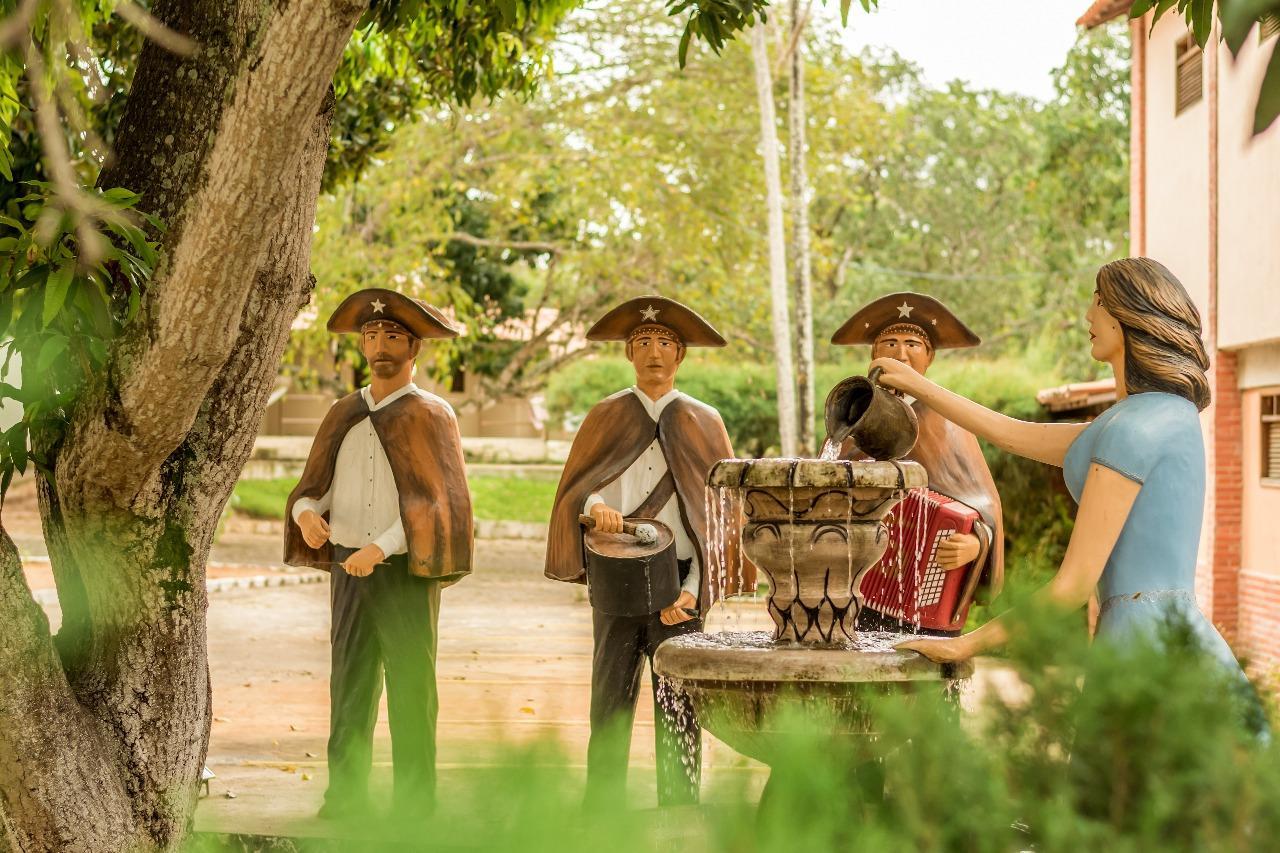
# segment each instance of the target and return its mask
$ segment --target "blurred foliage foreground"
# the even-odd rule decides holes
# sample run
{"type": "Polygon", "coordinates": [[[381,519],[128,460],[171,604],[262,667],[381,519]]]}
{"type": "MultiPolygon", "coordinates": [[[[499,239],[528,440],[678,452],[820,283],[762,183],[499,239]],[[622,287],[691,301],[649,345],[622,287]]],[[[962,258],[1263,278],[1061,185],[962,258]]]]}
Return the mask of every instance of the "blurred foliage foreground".
{"type": "MultiPolygon", "coordinates": [[[[552,742],[512,750],[510,763],[444,786],[438,814],[412,827],[392,827],[379,817],[352,831],[387,833],[376,838],[399,839],[398,849],[454,849],[545,851],[646,851],[650,850],[795,851],[1233,850],[1273,849],[1280,826],[1280,766],[1273,743],[1249,724],[1257,699],[1192,650],[1181,625],[1170,624],[1148,642],[1117,648],[1103,641],[1090,646],[1074,621],[1036,608],[1026,599],[1013,611],[1017,626],[1007,662],[1018,676],[976,698],[976,712],[962,711],[940,695],[906,703],[889,699],[870,708],[880,737],[854,744],[831,738],[822,719],[768,721],[790,737],[786,764],[777,768],[764,805],[756,807],[740,774],[706,787],[703,807],[668,810],[583,810],[581,777],[552,742]],[[870,767],[884,784],[855,786],[850,780],[870,767]]],[[[206,837],[203,850],[225,849],[206,837]]]]}

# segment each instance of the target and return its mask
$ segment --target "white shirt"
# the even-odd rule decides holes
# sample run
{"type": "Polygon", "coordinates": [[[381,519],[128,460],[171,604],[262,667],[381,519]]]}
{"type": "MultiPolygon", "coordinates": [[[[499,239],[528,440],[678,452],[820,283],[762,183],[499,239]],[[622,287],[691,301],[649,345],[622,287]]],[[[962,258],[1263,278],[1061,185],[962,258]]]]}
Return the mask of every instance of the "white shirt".
{"type": "MultiPolygon", "coordinates": [[[[305,510],[312,510],[321,515],[329,511],[330,543],[357,550],[371,544],[380,548],[385,556],[407,552],[407,540],[400,513],[398,492],[388,458],[370,419],[366,417],[351,427],[344,437],[336,458],[331,486],[328,492],[318,500],[300,498],[294,502],[292,515],[295,522],[305,510]]],[[[411,382],[374,404],[370,388],[366,386],[360,392],[369,412],[376,411],[409,394],[423,393],[411,382]]]]}
{"type": "MultiPolygon", "coordinates": [[[[625,514],[636,509],[652,492],[654,488],[667,472],[668,468],[660,443],[656,438],[619,477],[588,497],[584,505],[584,513],[589,515],[592,507],[601,502],[625,514]]],[[[673,495],[655,518],[671,528],[674,534],[677,559],[691,559],[690,569],[682,589],[689,592],[696,600],[699,596],[701,571],[698,550],[687,534],[681,517],[677,495],[673,495]]],[[[683,393],[674,389],[655,401],[634,385],[631,390],[641,402],[649,416],[657,422],[664,408],[683,393]]]]}

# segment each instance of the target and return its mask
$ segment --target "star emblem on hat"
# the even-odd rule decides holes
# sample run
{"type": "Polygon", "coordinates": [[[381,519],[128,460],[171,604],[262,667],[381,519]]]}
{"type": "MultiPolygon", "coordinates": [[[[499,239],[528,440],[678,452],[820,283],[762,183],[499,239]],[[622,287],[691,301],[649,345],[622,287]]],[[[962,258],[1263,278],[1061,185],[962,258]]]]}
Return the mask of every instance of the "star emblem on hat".
{"type": "Polygon", "coordinates": [[[385,307],[385,303],[381,302],[380,299],[375,298],[371,303],[375,313],[382,313],[385,307]]]}
{"type": "Polygon", "coordinates": [[[650,305],[640,311],[644,320],[651,322],[656,321],[660,310],[655,308],[651,305],[650,305]]]}
{"type": "Polygon", "coordinates": [[[897,307],[900,318],[910,318],[911,313],[915,308],[904,300],[903,304],[897,307]]]}

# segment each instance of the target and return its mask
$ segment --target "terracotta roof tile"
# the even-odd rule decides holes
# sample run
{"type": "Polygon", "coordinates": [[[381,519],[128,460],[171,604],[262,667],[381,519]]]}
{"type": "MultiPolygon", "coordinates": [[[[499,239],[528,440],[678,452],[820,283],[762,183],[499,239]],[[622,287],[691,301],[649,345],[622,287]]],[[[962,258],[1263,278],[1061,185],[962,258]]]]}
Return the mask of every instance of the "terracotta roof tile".
{"type": "Polygon", "coordinates": [[[1133,0],[1095,0],[1077,21],[1077,25],[1090,29],[1099,26],[1127,13],[1133,4],[1133,0]]]}

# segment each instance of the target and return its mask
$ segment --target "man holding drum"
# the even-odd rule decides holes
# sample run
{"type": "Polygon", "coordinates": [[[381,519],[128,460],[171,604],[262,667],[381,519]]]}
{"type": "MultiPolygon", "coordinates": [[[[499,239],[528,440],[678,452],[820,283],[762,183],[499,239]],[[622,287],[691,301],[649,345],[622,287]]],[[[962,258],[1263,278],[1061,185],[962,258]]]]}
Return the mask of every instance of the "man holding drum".
{"type": "MultiPolygon", "coordinates": [[[[716,461],[734,456],[721,416],[712,408],[675,389],[675,376],[689,346],[725,346],[725,340],[706,320],[679,302],[654,295],[628,300],[606,314],[586,334],[590,341],[626,341],[626,355],[635,368],[636,385],[610,396],[591,409],[577,433],[561,477],[551,516],[545,574],[555,580],[590,584],[593,611],[593,650],[590,742],[588,749],[588,803],[621,800],[624,793],[631,730],[644,662],[669,637],[701,630],[701,616],[710,604],[711,573],[719,568],[708,564],[705,477],[716,461]],[[673,548],[678,577],[619,585],[618,578],[658,570],[663,554],[648,554],[636,540],[614,546],[606,568],[592,567],[589,580],[587,553],[593,540],[605,551],[624,536],[624,518],[643,520],[659,530],[658,545],[673,548]],[[670,601],[647,601],[644,590],[665,589],[670,601]],[[636,589],[634,601],[619,601],[618,589],[636,589]],[[594,529],[585,545],[582,518],[585,514],[594,529]]],[[[697,803],[699,795],[701,752],[700,730],[689,697],[672,685],[663,686],[653,677],[659,805],[697,803]]],[[[739,579],[714,579],[723,594],[755,587],[750,566],[739,579]]],[[[736,530],[725,540],[736,542],[736,530]]]]}

